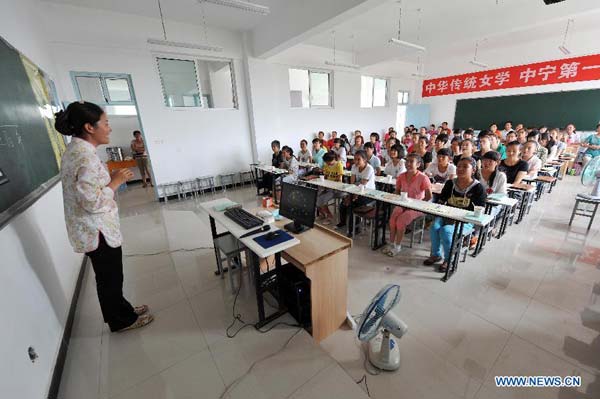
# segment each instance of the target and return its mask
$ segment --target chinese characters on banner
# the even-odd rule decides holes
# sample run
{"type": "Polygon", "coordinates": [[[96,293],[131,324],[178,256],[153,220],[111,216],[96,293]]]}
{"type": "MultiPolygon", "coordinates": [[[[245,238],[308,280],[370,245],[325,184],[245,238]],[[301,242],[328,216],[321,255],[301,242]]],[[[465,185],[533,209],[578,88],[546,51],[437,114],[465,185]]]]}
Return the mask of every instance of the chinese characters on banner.
{"type": "Polygon", "coordinates": [[[428,97],[511,88],[593,80],[600,80],[600,54],[580,57],[516,66],[466,74],[426,80],[423,82],[422,97],[428,97]]]}

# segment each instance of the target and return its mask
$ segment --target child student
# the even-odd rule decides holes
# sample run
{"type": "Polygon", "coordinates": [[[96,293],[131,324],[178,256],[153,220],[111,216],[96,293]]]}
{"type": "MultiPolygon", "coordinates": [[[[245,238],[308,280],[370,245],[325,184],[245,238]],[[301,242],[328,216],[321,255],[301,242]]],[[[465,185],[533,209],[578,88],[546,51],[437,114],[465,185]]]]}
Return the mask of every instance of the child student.
{"type": "MultiPolygon", "coordinates": [[[[458,162],[457,169],[457,178],[446,182],[437,202],[443,204],[454,207],[473,211],[475,206],[485,206],[486,193],[482,185],[473,177],[474,171],[473,165],[474,161],[470,158],[463,158],[458,162]]],[[[450,249],[455,226],[454,222],[440,217],[436,217],[431,227],[430,233],[432,245],[430,257],[424,261],[424,265],[432,265],[443,260],[443,262],[439,269],[440,273],[446,271],[450,261],[450,249]]],[[[463,232],[466,233],[473,230],[473,225],[468,223],[463,225],[463,232]]]]}
{"type": "Polygon", "coordinates": [[[386,164],[384,171],[386,176],[391,176],[395,179],[401,174],[406,171],[405,162],[406,152],[403,146],[395,144],[391,147],[388,152],[390,159],[386,164]]]}
{"type": "MultiPolygon", "coordinates": [[[[337,160],[334,152],[330,151],[323,156],[324,165],[323,168],[323,173],[326,180],[341,182],[343,178],[343,165],[341,161],[337,160]]],[[[333,190],[320,188],[317,200],[317,206],[320,214],[323,218],[322,223],[327,225],[331,224],[334,218],[331,212],[327,206],[328,202],[335,197],[335,191],[333,190]]]]}
{"type": "Polygon", "coordinates": [[[308,143],[306,139],[302,139],[300,143],[300,150],[298,153],[297,157],[299,162],[301,162],[312,163],[312,157],[310,152],[307,147],[308,143]]]}
{"type": "Polygon", "coordinates": [[[381,144],[379,134],[375,132],[372,132],[370,135],[370,142],[374,145],[375,151],[375,155],[379,155],[381,152],[381,144]]]}
{"type": "Polygon", "coordinates": [[[343,144],[339,138],[335,138],[333,142],[333,146],[331,150],[334,154],[335,155],[337,160],[341,162],[343,166],[345,166],[347,161],[347,153],[345,147],[341,145],[343,144]]]}
{"type": "MultiPolygon", "coordinates": [[[[407,157],[406,161],[407,171],[397,176],[396,189],[395,193],[407,192],[409,198],[428,201],[432,198],[431,183],[428,177],[419,170],[422,160],[420,156],[415,153],[411,153],[407,157]]],[[[401,250],[401,244],[406,227],[415,219],[422,215],[422,213],[396,206],[390,218],[390,238],[391,244],[382,252],[392,257],[397,255],[401,250]]]]}
{"type": "MultiPolygon", "coordinates": [[[[372,166],[367,161],[367,156],[365,150],[358,150],[354,156],[354,164],[351,170],[351,184],[363,186],[367,189],[375,189],[375,172],[372,166]]],[[[339,211],[340,217],[340,221],[336,227],[339,228],[344,228],[346,225],[347,214],[350,207],[350,203],[353,202],[354,207],[359,207],[367,204],[373,200],[362,196],[348,195],[344,199],[340,205],[339,211]]],[[[353,221],[352,216],[349,221],[350,229],[352,229],[353,221]]]]}

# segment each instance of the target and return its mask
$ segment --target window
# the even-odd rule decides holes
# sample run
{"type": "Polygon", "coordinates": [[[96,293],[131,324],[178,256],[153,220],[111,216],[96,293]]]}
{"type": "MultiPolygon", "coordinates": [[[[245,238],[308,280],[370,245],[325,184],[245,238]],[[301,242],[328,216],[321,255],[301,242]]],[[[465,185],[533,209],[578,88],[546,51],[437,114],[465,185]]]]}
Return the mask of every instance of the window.
{"type": "Polygon", "coordinates": [[[387,106],[387,79],[383,78],[376,78],[368,76],[361,76],[361,108],[383,107],[387,106]]]}
{"type": "Polygon", "coordinates": [[[157,57],[158,68],[163,91],[164,102],[167,107],[178,108],[203,108],[207,109],[220,108],[237,108],[237,100],[234,87],[234,78],[231,60],[178,59],[157,57]]]}
{"type": "Polygon", "coordinates": [[[101,105],[132,105],[134,104],[130,81],[128,75],[107,74],[99,73],[77,72],[71,72],[76,92],[80,100],[86,101],[101,105]]]}
{"type": "Polygon", "coordinates": [[[331,94],[331,77],[330,72],[314,71],[303,69],[289,69],[290,103],[291,107],[296,108],[328,107],[332,107],[331,94]]]}
{"type": "Polygon", "coordinates": [[[405,105],[409,103],[409,92],[407,91],[399,91],[398,94],[398,105],[405,105]]]}

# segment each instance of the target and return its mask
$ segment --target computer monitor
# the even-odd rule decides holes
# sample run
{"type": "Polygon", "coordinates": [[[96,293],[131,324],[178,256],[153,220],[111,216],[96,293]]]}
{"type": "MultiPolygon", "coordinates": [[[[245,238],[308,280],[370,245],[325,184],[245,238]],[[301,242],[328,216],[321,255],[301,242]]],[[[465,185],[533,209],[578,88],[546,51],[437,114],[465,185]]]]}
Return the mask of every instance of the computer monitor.
{"type": "Polygon", "coordinates": [[[316,201],[318,190],[309,187],[283,182],[282,189],[279,212],[281,216],[291,219],[294,222],[284,225],[285,229],[296,234],[314,226],[316,201]]]}

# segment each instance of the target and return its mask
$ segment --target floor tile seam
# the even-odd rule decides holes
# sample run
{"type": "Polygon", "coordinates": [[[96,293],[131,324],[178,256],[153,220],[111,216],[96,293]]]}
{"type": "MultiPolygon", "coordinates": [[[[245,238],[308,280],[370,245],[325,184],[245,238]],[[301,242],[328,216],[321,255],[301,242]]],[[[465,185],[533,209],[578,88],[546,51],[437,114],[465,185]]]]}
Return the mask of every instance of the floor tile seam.
{"type": "MultiPolygon", "coordinates": [[[[454,305],[473,316],[502,330],[509,333],[513,333],[511,331],[493,321],[489,320],[481,315],[474,312],[468,308],[464,307],[460,301],[454,300],[456,299],[443,297],[435,291],[430,289],[426,287],[422,287],[427,290],[435,296],[442,300],[450,301],[454,305]]],[[[520,294],[526,297],[530,300],[530,298],[522,294],[520,294]]]]}
{"type": "Polygon", "coordinates": [[[123,388],[119,390],[111,395],[107,395],[109,399],[112,399],[128,391],[132,390],[145,383],[151,379],[166,371],[183,362],[201,353],[208,348],[204,348],[203,350],[199,351],[189,354],[183,358],[146,377],[139,381],[129,386],[123,388]]]}
{"type": "Polygon", "coordinates": [[[522,340],[534,346],[538,349],[543,351],[568,363],[572,366],[576,368],[580,371],[584,371],[593,375],[600,376],[600,369],[589,368],[590,366],[574,362],[571,358],[563,356],[562,354],[554,353],[547,349],[542,347],[534,341],[522,336],[516,332],[512,334],[522,340]]]}
{"type": "MultiPolygon", "coordinates": [[[[302,384],[285,397],[287,399],[291,397],[303,387],[305,386],[320,374],[324,371],[330,367],[334,366],[338,363],[334,360],[333,364],[330,363],[320,368],[302,384]]],[[[323,350],[326,354],[327,352],[323,350]]]]}

